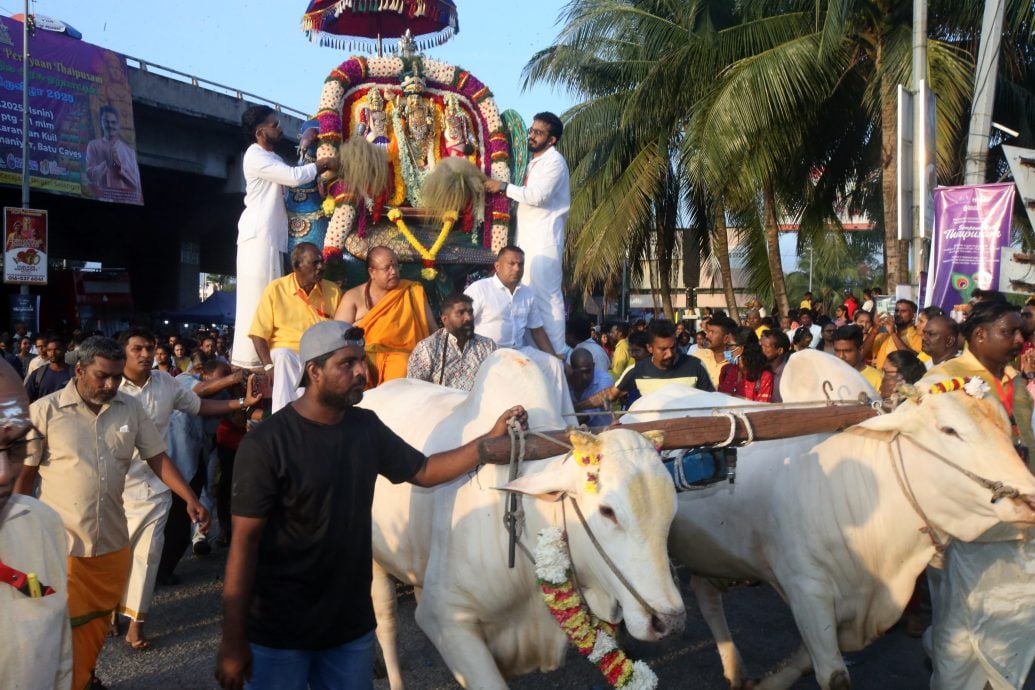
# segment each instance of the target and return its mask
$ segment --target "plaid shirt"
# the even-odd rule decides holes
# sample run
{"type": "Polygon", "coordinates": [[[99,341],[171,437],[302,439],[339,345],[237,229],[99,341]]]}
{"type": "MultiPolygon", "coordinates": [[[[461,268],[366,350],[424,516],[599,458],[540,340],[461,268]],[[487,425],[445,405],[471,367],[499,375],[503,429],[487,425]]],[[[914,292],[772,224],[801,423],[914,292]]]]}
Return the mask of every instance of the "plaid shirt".
{"type": "Polygon", "coordinates": [[[458,347],[456,338],[444,329],[440,329],[433,334],[418,343],[411,354],[408,363],[407,377],[419,379],[462,390],[471,390],[481,364],[497,347],[491,339],[476,334],[465,345],[462,351],[458,347]]]}

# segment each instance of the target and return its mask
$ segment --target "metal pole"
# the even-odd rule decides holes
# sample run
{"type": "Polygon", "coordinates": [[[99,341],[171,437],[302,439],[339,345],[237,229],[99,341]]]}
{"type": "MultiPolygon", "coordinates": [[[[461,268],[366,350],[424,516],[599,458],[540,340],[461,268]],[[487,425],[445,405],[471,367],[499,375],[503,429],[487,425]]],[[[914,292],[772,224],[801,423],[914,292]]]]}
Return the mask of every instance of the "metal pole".
{"type": "Polygon", "coordinates": [[[982,30],[975,73],[974,94],[965,161],[965,185],[981,184],[985,182],[988,152],[988,143],[991,126],[1002,28],[1005,12],[1003,0],[985,0],[982,30]]]}
{"type": "Polygon", "coordinates": [[[809,278],[809,292],[812,292],[813,286],[814,260],[814,249],[810,241],[810,255],[809,278]]]}
{"type": "MultiPolygon", "coordinates": [[[[30,0],[25,0],[24,4],[23,25],[23,68],[22,72],[23,82],[22,117],[22,179],[21,202],[22,208],[29,208],[30,204],[29,125],[30,121],[29,88],[29,64],[30,58],[29,43],[31,18],[29,12],[30,0]]],[[[21,284],[18,291],[22,295],[29,295],[29,285],[21,284]]]]}
{"type": "Polygon", "coordinates": [[[626,257],[623,261],[622,276],[621,294],[620,313],[620,317],[623,322],[627,320],[628,296],[628,258],[626,257]]]}
{"type": "Polygon", "coordinates": [[[23,22],[23,66],[22,75],[23,79],[22,120],[22,185],[21,204],[23,208],[28,208],[30,201],[29,135],[29,61],[30,57],[29,44],[30,27],[29,0],[25,0],[23,22]]]}
{"type": "Polygon", "coordinates": [[[921,94],[927,79],[928,63],[927,54],[927,0],[914,0],[913,11],[912,90],[914,94],[913,121],[913,206],[912,210],[913,228],[910,250],[912,269],[912,281],[918,286],[916,295],[919,296],[920,277],[923,269],[924,239],[925,228],[920,227],[920,205],[927,203],[925,182],[926,170],[926,149],[927,139],[924,133],[927,114],[925,107],[920,107],[921,103],[926,103],[921,94]]]}

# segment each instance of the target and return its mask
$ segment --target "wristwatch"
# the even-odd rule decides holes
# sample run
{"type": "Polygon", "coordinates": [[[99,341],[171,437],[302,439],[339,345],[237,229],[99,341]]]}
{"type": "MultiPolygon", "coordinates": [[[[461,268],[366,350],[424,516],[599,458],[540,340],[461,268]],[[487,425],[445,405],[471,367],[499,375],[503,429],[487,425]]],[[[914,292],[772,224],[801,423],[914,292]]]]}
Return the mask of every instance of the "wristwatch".
{"type": "Polygon", "coordinates": [[[246,405],[246,402],[244,397],[240,397],[237,401],[239,404],[239,409],[245,409],[246,405]]]}
{"type": "Polygon", "coordinates": [[[274,369],[274,365],[273,363],[269,363],[263,366],[263,371],[268,372],[269,372],[274,369]]]}

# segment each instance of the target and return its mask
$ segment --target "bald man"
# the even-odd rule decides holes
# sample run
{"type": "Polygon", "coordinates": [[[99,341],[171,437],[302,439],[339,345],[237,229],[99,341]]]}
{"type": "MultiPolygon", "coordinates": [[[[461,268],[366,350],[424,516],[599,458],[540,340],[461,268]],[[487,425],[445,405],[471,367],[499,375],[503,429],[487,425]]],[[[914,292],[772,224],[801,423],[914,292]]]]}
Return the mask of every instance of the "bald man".
{"type": "Polygon", "coordinates": [[[957,356],[959,349],[958,341],[960,332],[958,324],[949,317],[943,315],[929,318],[924,326],[921,336],[922,346],[922,351],[931,357],[931,367],[939,365],[957,356]]]}
{"type": "Polygon", "coordinates": [[[4,687],[67,690],[71,684],[72,661],[71,632],[67,602],[67,549],[63,524],[57,512],[34,498],[14,493],[14,487],[31,444],[39,442],[39,436],[33,429],[29,413],[29,402],[20,378],[9,364],[0,360],[0,617],[9,640],[0,645],[0,664],[4,687]],[[31,606],[29,599],[38,600],[31,606]]]}
{"type": "Polygon", "coordinates": [[[434,314],[421,283],[401,278],[399,260],[394,251],[383,245],[370,248],[367,258],[368,281],[347,291],[343,296],[333,318],[364,329],[367,357],[371,372],[367,387],[373,387],[392,379],[406,377],[409,356],[419,342],[437,330],[434,314]]]}

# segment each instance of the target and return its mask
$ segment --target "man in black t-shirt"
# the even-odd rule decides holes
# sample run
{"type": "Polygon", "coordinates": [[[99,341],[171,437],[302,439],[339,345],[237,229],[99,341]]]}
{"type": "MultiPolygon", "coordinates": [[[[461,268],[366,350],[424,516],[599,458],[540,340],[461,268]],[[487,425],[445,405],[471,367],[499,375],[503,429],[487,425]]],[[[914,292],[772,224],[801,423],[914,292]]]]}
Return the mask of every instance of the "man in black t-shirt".
{"type": "Polygon", "coordinates": [[[679,353],[675,332],[675,326],[670,320],[656,319],[649,324],[647,333],[649,338],[648,349],[650,357],[638,362],[632,370],[624,376],[618,386],[618,390],[624,395],[637,390],[641,396],[655,389],[653,385],[646,383],[651,380],[663,379],[672,382],[683,382],[704,391],[715,391],[708,373],[698,358],[679,353]]]}
{"type": "MultiPolygon", "coordinates": [[[[340,321],[324,321],[309,327],[300,341],[304,395],[244,436],[236,455],[232,493],[233,535],[225,576],[223,637],[218,654],[216,676],[222,687],[266,689],[317,687],[371,689],[374,616],[371,598],[372,527],[371,508],[378,473],[395,483],[406,481],[425,487],[447,482],[478,466],[477,439],[459,448],[427,457],[407,444],[379,420],[374,412],[354,407],[362,399],[367,370],[362,330],[340,321]]],[[[503,436],[512,417],[527,425],[526,412],[519,406],[506,410],[486,436],[503,436]]]]}

